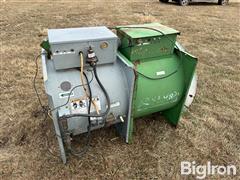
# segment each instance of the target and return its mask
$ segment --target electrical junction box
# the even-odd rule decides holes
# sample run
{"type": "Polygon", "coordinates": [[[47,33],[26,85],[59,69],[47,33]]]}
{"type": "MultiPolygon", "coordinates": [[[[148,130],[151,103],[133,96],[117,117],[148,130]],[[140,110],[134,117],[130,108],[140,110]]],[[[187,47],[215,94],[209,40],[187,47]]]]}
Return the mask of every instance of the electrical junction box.
{"type": "Polygon", "coordinates": [[[132,61],[139,60],[147,58],[152,58],[172,54],[174,49],[175,44],[177,35],[181,33],[180,32],[176,30],[160,24],[158,23],[151,23],[149,24],[137,25],[121,26],[117,26],[117,34],[121,41],[121,45],[119,48],[124,55],[129,59],[132,61]]]}
{"type": "Polygon", "coordinates": [[[52,29],[48,30],[48,38],[51,49],[54,66],[56,70],[66,69],[80,67],[80,59],[79,52],[82,51],[85,58],[87,55],[87,51],[91,46],[99,60],[98,64],[106,64],[116,62],[117,44],[118,37],[114,33],[102,25],[101,27],[91,27],[79,28],[57,29],[52,29]]]}

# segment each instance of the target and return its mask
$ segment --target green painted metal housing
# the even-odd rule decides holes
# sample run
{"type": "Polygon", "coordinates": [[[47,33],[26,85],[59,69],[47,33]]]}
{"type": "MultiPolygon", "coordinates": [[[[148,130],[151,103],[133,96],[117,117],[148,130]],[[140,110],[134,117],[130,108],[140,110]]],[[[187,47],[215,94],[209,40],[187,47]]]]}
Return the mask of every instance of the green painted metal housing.
{"type": "Polygon", "coordinates": [[[158,23],[150,23],[152,24],[138,25],[123,26],[125,27],[118,26],[117,29],[118,28],[117,34],[118,36],[121,40],[121,48],[120,50],[130,61],[141,60],[148,58],[156,57],[173,54],[176,38],[179,33],[180,32],[170,28],[162,25],[158,23]],[[145,27],[143,28],[140,27],[145,27]]]}
{"type": "Polygon", "coordinates": [[[135,75],[135,82],[132,103],[132,115],[128,138],[128,142],[131,142],[133,125],[133,119],[157,112],[161,112],[172,125],[177,125],[180,118],[186,97],[195,69],[198,59],[185,52],[180,50],[176,44],[176,39],[179,32],[171,28],[162,25],[158,23],[151,23],[151,24],[120,26],[117,27],[117,34],[121,41],[121,46],[119,47],[120,55],[130,66],[134,67],[135,75]]]}

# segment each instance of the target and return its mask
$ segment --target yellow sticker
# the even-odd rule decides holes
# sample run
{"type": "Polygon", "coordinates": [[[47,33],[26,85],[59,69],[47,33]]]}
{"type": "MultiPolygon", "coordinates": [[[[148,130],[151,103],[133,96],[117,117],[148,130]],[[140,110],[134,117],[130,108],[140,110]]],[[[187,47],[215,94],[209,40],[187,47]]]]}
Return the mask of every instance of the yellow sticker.
{"type": "Polygon", "coordinates": [[[108,47],[108,43],[106,42],[104,42],[100,44],[100,48],[103,49],[107,48],[108,47]]]}

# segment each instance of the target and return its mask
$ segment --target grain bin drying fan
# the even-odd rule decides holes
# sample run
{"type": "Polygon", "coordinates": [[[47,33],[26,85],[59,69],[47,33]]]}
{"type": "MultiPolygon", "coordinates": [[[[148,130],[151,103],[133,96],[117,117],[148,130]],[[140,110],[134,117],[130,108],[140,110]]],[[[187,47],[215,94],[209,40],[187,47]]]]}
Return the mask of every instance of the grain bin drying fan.
{"type": "Polygon", "coordinates": [[[196,87],[196,79],[194,75],[197,59],[189,54],[176,42],[176,38],[179,32],[173,29],[157,23],[139,25],[121,26],[114,27],[116,34],[106,27],[94,27],[59,29],[50,29],[48,32],[48,39],[41,44],[42,48],[42,65],[45,89],[48,97],[49,107],[48,114],[53,120],[63,162],[66,163],[66,152],[70,152],[75,155],[81,155],[85,152],[84,148],[78,152],[72,147],[71,142],[73,136],[84,133],[89,137],[91,131],[100,128],[111,125],[115,125],[117,130],[127,143],[131,143],[134,121],[134,119],[140,117],[153,113],[160,112],[172,125],[177,125],[181,115],[184,105],[189,106],[194,98],[196,87]]]}

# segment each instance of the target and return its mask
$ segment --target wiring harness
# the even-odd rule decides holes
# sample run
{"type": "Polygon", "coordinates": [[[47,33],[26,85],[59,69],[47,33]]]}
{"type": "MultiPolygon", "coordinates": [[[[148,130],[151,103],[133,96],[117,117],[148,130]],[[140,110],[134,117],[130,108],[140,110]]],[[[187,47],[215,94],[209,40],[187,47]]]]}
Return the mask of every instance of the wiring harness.
{"type": "MultiPolygon", "coordinates": [[[[57,110],[62,107],[67,105],[70,101],[70,96],[75,89],[79,87],[83,87],[83,92],[84,90],[85,95],[89,102],[88,105],[88,109],[87,114],[75,114],[65,115],[58,118],[58,120],[61,130],[63,137],[60,137],[63,141],[64,139],[66,144],[70,141],[66,141],[67,138],[72,138],[70,133],[65,129],[63,127],[62,122],[63,120],[67,120],[73,117],[87,117],[88,119],[88,124],[86,136],[86,143],[84,147],[79,150],[78,151],[72,148],[71,143],[67,145],[68,149],[70,153],[81,158],[83,154],[86,153],[89,147],[90,142],[91,126],[91,117],[100,118],[102,118],[105,124],[106,120],[106,116],[107,116],[110,110],[110,99],[108,94],[105,88],[101,82],[98,76],[97,71],[97,63],[98,61],[97,56],[90,56],[90,58],[88,53],[88,58],[86,62],[90,64],[90,67],[92,67],[92,70],[86,70],[91,72],[92,76],[90,80],[89,82],[89,80],[85,72],[84,73],[83,57],[83,53],[79,51],[80,59],[80,76],[81,84],[76,86],[72,88],[65,103],[56,107],[52,109],[49,108],[49,105],[45,106],[43,104],[36,86],[36,79],[38,75],[38,60],[42,55],[46,55],[47,54],[43,53],[40,54],[35,57],[35,63],[36,69],[33,81],[33,86],[39,103],[42,109],[42,111],[45,115],[44,120],[46,120],[49,116],[53,121],[53,117],[50,115],[56,110],[57,110]],[[92,99],[92,90],[90,85],[94,78],[94,76],[103,93],[106,99],[106,110],[102,113],[100,113],[98,108],[96,104],[92,99]],[[91,107],[92,103],[94,107],[96,111],[96,113],[91,113],[91,107]],[[85,77],[86,82],[85,84],[84,79],[85,77]]],[[[95,54],[90,46],[89,48],[89,53],[90,53],[94,53],[95,54]]],[[[55,156],[52,152],[51,154],[55,156]]],[[[47,148],[50,149],[49,147],[47,148]]],[[[48,151],[51,152],[50,150],[48,151]]]]}

